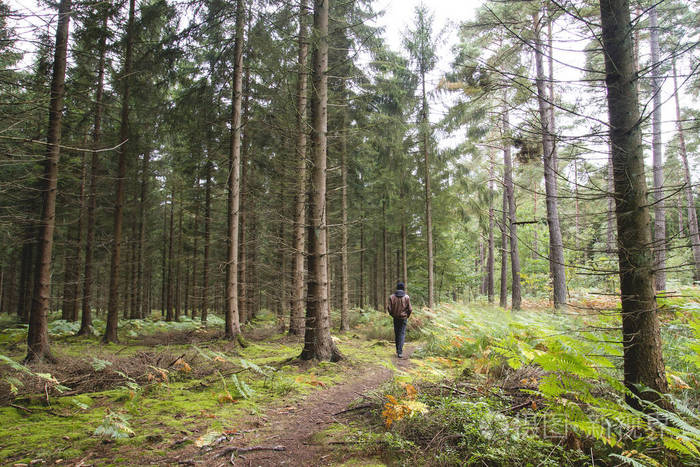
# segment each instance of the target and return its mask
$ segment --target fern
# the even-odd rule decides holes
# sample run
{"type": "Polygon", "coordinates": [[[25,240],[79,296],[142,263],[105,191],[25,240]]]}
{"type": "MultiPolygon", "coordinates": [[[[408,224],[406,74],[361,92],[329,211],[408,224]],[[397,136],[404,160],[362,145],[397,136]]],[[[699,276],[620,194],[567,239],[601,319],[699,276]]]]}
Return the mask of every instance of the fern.
{"type": "Polygon", "coordinates": [[[100,425],[95,430],[93,434],[95,436],[107,437],[113,439],[118,439],[127,438],[135,434],[128,422],[128,417],[125,415],[110,411],[109,411],[100,425]]]}
{"type": "Polygon", "coordinates": [[[241,397],[245,399],[249,399],[255,392],[245,383],[245,381],[239,379],[235,373],[231,378],[238,393],[241,397]]]}
{"type": "Polygon", "coordinates": [[[91,364],[94,370],[94,371],[98,372],[104,370],[107,366],[111,366],[112,362],[105,360],[100,359],[96,357],[92,357],[92,362],[91,364]]]}
{"type": "Polygon", "coordinates": [[[640,461],[626,455],[615,454],[611,454],[610,457],[617,459],[621,461],[625,464],[634,467],[661,467],[661,465],[657,462],[652,459],[645,456],[647,458],[644,460],[650,460],[654,462],[650,463],[644,463],[640,461]]]}

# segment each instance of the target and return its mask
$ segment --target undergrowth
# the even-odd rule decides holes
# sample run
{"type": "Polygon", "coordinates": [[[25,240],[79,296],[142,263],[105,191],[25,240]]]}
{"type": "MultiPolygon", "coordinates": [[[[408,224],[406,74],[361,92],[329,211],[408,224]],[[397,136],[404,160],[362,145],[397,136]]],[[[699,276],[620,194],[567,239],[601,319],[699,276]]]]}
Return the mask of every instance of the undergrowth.
{"type": "Polygon", "coordinates": [[[292,404],[303,395],[344,381],[354,371],[389,355],[389,351],[350,334],[336,337],[338,346],[347,358],[341,363],[304,363],[297,360],[302,342],[278,333],[275,314],[262,312],[251,330],[261,335],[244,348],[218,338],[211,330],[220,318],[210,317],[208,328],[203,328],[198,320],[184,318],[176,324],[154,320],[124,321],[121,331],[122,344],[102,345],[96,337],[74,337],[75,324],[58,321],[50,324],[52,349],[59,363],[27,367],[20,364],[24,348],[12,350],[8,341],[26,338],[26,329],[13,323],[1,335],[13,337],[0,344],[0,390],[3,394],[0,409],[0,464],[27,463],[37,459],[52,462],[80,459],[90,452],[109,463],[122,457],[140,462],[163,462],[190,444],[202,449],[262,421],[267,407],[277,404],[292,404]]]}
{"type": "Polygon", "coordinates": [[[700,387],[697,378],[700,367],[700,319],[697,293],[693,288],[681,298],[662,299],[662,336],[669,383],[672,393],[663,396],[671,410],[649,405],[642,413],[625,404],[626,389],[622,385],[619,317],[617,313],[556,313],[534,310],[509,313],[495,307],[444,305],[430,315],[430,323],[422,329],[422,346],[413,354],[414,366],[409,378],[418,389],[411,402],[420,404],[421,410],[415,411],[407,404],[408,396],[398,384],[386,389],[383,410],[377,409],[375,423],[382,421],[386,430],[359,431],[357,438],[366,444],[390,451],[405,464],[448,465],[575,465],[593,462],[602,465],[658,466],[663,465],[700,465],[700,387]]]}

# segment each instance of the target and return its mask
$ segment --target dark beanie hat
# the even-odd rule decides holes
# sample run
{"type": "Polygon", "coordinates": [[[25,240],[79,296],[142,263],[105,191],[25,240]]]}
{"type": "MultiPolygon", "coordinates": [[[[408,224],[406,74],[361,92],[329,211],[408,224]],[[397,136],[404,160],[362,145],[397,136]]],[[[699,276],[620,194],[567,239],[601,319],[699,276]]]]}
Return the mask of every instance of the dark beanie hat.
{"type": "Polygon", "coordinates": [[[399,290],[405,290],[405,286],[403,282],[398,282],[396,286],[396,289],[399,290]]]}

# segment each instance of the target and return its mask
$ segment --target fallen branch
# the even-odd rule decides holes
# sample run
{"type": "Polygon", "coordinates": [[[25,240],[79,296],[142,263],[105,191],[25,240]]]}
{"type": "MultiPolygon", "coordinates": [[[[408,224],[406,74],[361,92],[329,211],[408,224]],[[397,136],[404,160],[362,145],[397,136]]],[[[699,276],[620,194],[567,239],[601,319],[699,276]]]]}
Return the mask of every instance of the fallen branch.
{"type": "Polygon", "coordinates": [[[32,412],[33,414],[32,410],[17,404],[11,403],[10,406],[24,411],[31,414],[32,412]]]}
{"type": "Polygon", "coordinates": [[[516,405],[503,410],[500,412],[503,413],[513,411],[520,409],[532,404],[534,401],[529,399],[523,403],[519,404],[516,405]]]}
{"type": "Polygon", "coordinates": [[[223,457],[233,453],[237,454],[250,452],[257,451],[285,451],[287,447],[279,445],[280,446],[263,446],[241,447],[229,447],[223,450],[217,457],[223,457]]]}
{"type": "Polygon", "coordinates": [[[455,388],[444,385],[440,385],[441,388],[447,389],[451,391],[462,395],[469,396],[470,394],[455,388]]]}
{"type": "Polygon", "coordinates": [[[186,356],[186,353],[184,353],[176,359],[167,367],[168,369],[172,367],[181,359],[186,356]]]}
{"type": "Polygon", "coordinates": [[[333,414],[333,416],[339,415],[345,413],[357,410],[358,410],[375,407],[371,404],[364,404],[366,405],[362,405],[355,407],[343,410],[339,412],[333,414]]]}

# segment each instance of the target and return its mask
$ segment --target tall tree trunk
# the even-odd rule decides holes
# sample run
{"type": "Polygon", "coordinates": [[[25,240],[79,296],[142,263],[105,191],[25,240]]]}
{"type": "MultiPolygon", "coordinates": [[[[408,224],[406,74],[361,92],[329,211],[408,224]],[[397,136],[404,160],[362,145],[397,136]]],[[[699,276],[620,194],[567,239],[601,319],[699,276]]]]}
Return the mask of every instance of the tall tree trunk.
{"type": "Polygon", "coordinates": [[[162,242],[161,257],[161,318],[167,315],[167,284],[168,280],[167,273],[167,257],[168,249],[167,251],[168,238],[167,234],[168,230],[167,213],[168,211],[166,206],[167,202],[167,195],[165,201],[163,208],[162,242]]]}
{"type": "Polygon", "coordinates": [[[608,151],[608,178],[607,183],[608,195],[607,199],[608,203],[607,220],[607,253],[610,254],[616,252],[615,233],[615,191],[614,180],[613,157],[612,147],[609,144],[608,151]]]}
{"type": "Polygon", "coordinates": [[[166,297],[166,321],[171,321],[175,318],[174,313],[173,280],[174,244],[174,218],[175,194],[174,187],[171,193],[170,214],[168,240],[168,249],[166,297]]]}
{"type": "Polygon", "coordinates": [[[330,210],[329,206],[331,206],[330,194],[331,192],[327,182],[326,185],[325,205],[326,221],[326,228],[324,232],[326,239],[326,246],[325,255],[327,259],[326,264],[326,275],[327,279],[326,284],[327,290],[329,317],[329,326],[333,326],[330,322],[330,315],[333,305],[333,298],[331,284],[333,280],[332,273],[332,267],[331,267],[333,259],[331,252],[332,251],[330,241],[330,229],[328,226],[329,222],[330,210]]]}
{"type": "Polygon", "coordinates": [[[231,138],[229,158],[227,227],[227,238],[226,289],[225,336],[228,339],[235,339],[240,333],[240,328],[237,291],[238,277],[238,251],[239,229],[241,142],[241,116],[242,94],[244,26],[244,9],[243,0],[236,0],[236,23],[234,49],[233,91],[232,97],[231,138]]]}
{"type": "Polygon", "coordinates": [[[347,143],[346,120],[346,114],[343,110],[341,124],[341,129],[342,133],[340,142],[341,146],[340,150],[341,154],[341,171],[342,199],[341,208],[342,212],[341,241],[341,315],[340,331],[349,331],[350,327],[349,322],[349,269],[348,246],[348,204],[347,181],[348,170],[347,165],[347,143]]]}
{"type": "Polygon", "coordinates": [[[148,177],[150,158],[150,151],[146,150],[143,156],[141,186],[139,209],[139,236],[137,258],[138,265],[137,276],[137,312],[142,319],[150,315],[150,309],[144,306],[144,269],[146,241],[146,215],[148,199],[148,177]]]}
{"type": "Polygon", "coordinates": [[[85,250],[85,260],[83,294],[81,320],[81,326],[77,335],[86,335],[92,333],[92,320],[91,307],[93,283],[93,255],[95,236],[97,185],[97,175],[99,162],[97,150],[101,142],[102,130],[101,130],[103,107],[104,81],[106,58],[106,47],[108,14],[104,12],[100,34],[97,86],[95,97],[95,108],[93,132],[93,151],[91,155],[89,196],[87,212],[87,226],[85,250]]]}
{"type": "Polygon", "coordinates": [[[247,223],[249,207],[248,197],[250,196],[250,184],[248,180],[249,162],[249,142],[250,132],[247,126],[248,122],[250,91],[250,67],[245,67],[244,85],[242,101],[242,105],[241,130],[243,131],[241,145],[240,193],[239,222],[238,281],[238,310],[240,323],[245,323],[248,318],[248,295],[249,285],[247,265],[248,263],[248,250],[247,223]]]}
{"type": "MultiPolygon", "coordinates": [[[[256,318],[260,307],[260,300],[261,296],[259,271],[257,262],[258,244],[257,240],[259,224],[257,221],[257,215],[255,209],[254,199],[251,198],[251,208],[249,212],[249,235],[247,265],[248,286],[247,291],[247,314],[246,319],[252,319],[256,318]]],[[[251,169],[249,178],[251,182],[250,187],[254,186],[253,176],[254,172],[251,169]]]]}
{"type": "Polygon", "coordinates": [[[405,221],[405,217],[402,221],[401,230],[402,244],[401,255],[402,279],[406,287],[408,287],[408,283],[407,276],[408,272],[407,259],[407,230],[405,221]]]}
{"type": "Polygon", "coordinates": [[[290,320],[289,333],[295,335],[301,335],[304,329],[304,286],[306,202],[306,130],[307,94],[307,65],[308,45],[306,19],[307,15],[307,0],[301,0],[299,10],[299,43],[297,88],[296,137],[296,166],[297,186],[295,198],[293,260],[292,307],[290,313],[290,320]]]}
{"type": "Polygon", "coordinates": [[[365,246],[364,225],[364,221],[363,214],[361,211],[360,217],[361,221],[360,226],[360,267],[359,300],[359,307],[364,310],[365,296],[365,278],[364,280],[365,272],[365,246]]]}
{"type": "Polygon", "coordinates": [[[202,283],[201,314],[201,319],[202,323],[206,323],[208,315],[209,299],[209,266],[211,213],[211,194],[212,172],[213,165],[210,159],[209,151],[207,151],[206,172],[205,191],[204,238],[202,283]]]}
{"type": "Polygon", "coordinates": [[[201,304],[200,292],[198,288],[198,255],[199,229],[201,205],[201,187],[200,182],[201,172],[198,167],[195,185],[195,189],[197,193],[197,197],[193,229],[194,242],[191,260],[192,267],[191,284],[191,308],[192,310],[191,317],[193,320],[196,316],[198,308],[201,304]]]}
{"type": "Polygon", "coordinates": [[[382,297],[382,302],[389,294],[390,286],[388,283],[389,268],[388,267],[388,237],[386,221],[386,212],[385,201],[383,198],[382,203],[382,271],[381,290],[380,297],[382,297]]]}
{"type": "Polygon", "coordinates": [[[85,204],[85,185],[87,169],[86,155],[83,152],[81,167],[80,200],[78,223],[73,232],[69,248],[70,252],[66,258],[66,262],[64,278],[64,287],[62,311],[62,319],[73,321],[77,321],[80,277],[80,253],[83,241],[83,231],[85,204]]]}
{"type": "Polygon", "coordinates": [[[426,236],[428,279],[428,308],[434,309],[434,266],[433,247],[432,224],[432,193],[430,183],[429,139],[429,130],[428,109],[426,93],[425,73],[421,75],[422,95],[421,124],[422,138],[421,138],[424,163],[424,177],[425,199],[426,223],[426,236]]]}
{"type": "Polygon", "coordinates": [[[573,179],[574,187],[575,211],[575,249],[577,257],[580,253],[580,208],[579,201],[578,178],[578,167],[576,155],[573,161],[574,169],[574,181],[573,179]]]}
{"type": "MultiPolygon", "coordinates": [[[[508,238],[507,234],[508,224],[508,196],[505,188],[503,192],[502,205],[501,238],[501,260],[500,281],[499,306],[503,308],[507,308],[507,278],[508,238]]],[[[504,177],[504,187],[505,185],[505,175],[504,177]]]]}
{"type": "MultiPolygon", "coordinates": [[[[175,321],[179,321],[181,314],[181,302],[182,298],[181,289],[182,276],[181,272],[181,268],[183,249],[182,245],[183,227],[183,220],[184,200],[181,199],[178,211],[178,229],[177,252],[177,256],[175,262],[175,279],[176,283],[175,290],[175,312],[174,317],[175,321]]],[[[184,197],[181,193],[181,197],[184,198],[184,197]]]]}
{"type": "Polygon", "coordinates": [[[381,293],[381,289],[379,285],[380,270],[379,269],[380,265],[379,258],[379,243],[376,230],[374,231],[372,240],[373,250],[373,266],[371,282],[372,290],[372,300],[374,309],[380,311],[382,299],[380,295],[381,293]]]}
{"type": "MultiPolygon", "coordinates": [[[[129,310],[130,314],[129,315],[130,319],[136,319],[140,318],[140,313],[137,307],[138,298],[137,297],[138,284],[137,280],[137,268],[138,226],[138,222],[132,222],[132,230],[131,241],[129,247],[130,255],[129,276],[130,280],[128,284],[128,294],[130,301],[129,310]]],[[[135,200],[131,201],[135,204],[135,200]]]]}
{"type": "MultiPolygon", "coordinates": [[[[534,224],[533,231],[533,244],[531,258],[536,260],[540,257],[539,253],[538,236],[538,223],[534,224]]],[[[537,180],[533,180],[533,185],[532,189],[533,197],[533,218],[537,221],[538,196],[539,184],[537,180]]]]}
{"type": "MultiPolygon", "coordinates": [[[[676,62],[674,57],[672,62],[674,86],[674,93],[676,112],[676,123],[679,141],[679,151],[683,165],[684,171],[684,189],[686,197],[687,207],[687,217],[688,221],[690,241],[694,262],[694,266],[693,277],[696,282],[700,281],[700,235],[698,231],[698,222],[692,188],[693,185],[689,168],[688,159],[681,116],[681,112],[678,94],[679,90],[677,80],[676,62]]],[[[683,228],[679,226],[679,231],[683,228]]]]}
{"type": "Polygon", "coordinates": [[[123,143],[119,150],[117,182],[114,216],[114,229],[110,276],[110,283],[107,324],[103,338],[103,342],[118,342],[117,330],[119,317],[118,312],[118,299],[123,216],[124,190],[125,185],[127,152],[130,145],[127,141],[129,136],[130,83],[133,65],[134,24],[135,0],[129,0],[129,6],[124,71],[121,76],[123,87],[120,132],[120,142],[123,143]]]}
{"type": "Polygon", "coordinates": [[[494,248],[495,244],[494,239],[494,207],[493,203],[494,197],[494,184],[495,170],[493,156],[489,151],[489,181],[488,185],[489,191],[489,220],[488,243],[487,270],[487,295],[489,304],[494,302],[494,289],[495,285],[494,268],[494,248]]]}
{"type": "Polygon", "coordinates": [[[542,46],[540,36],[541,22],[539,12],[534,17],[535,29],[535,40],[534,45],[537,74],[536,83],[538,94],[538,101],[542,130],[543,156],[546,196],[547,216],[550,238],[550,265],[553,287],[553,298],[555,309],[566,305],[566,283],[563,244],[558,211],[556,172],[557,156],[552,124],[553,124],[552,113],[548,104],[548,98],[545,86],[545,79],[542,46]]]}
{"type": "Polygon", "coordinates": [[[21,259],[19,290],[17,308],[17,315],[22,323],[28,323],[30,314],[34,283],[33,278],[33,273],[35,242],[37,228],[32,224],[25,226],[22,246],[21,259]]]}
{"type": "Polygon", "coordinates": [[[280,208],[279,231],[279,243],[277,248],[279,256],[279,269],[281,278],[280,289],[276,290],[278,302],[277,315],[277,322],[280,330],[284,331],[285,327],[284,319],[285,321],[284,313],[286,310],[288,294],[287,252],[286,247],[286,224],[287,220],[283,213],[286,213],[285,192],[284,184],[280,184],[279,203],[280,208]]]}
{"type": "Polygon", "coordinates": [[[313,234],[309,239],[309,290],[307,307],[311,310],[311,323],[307,323],[313,330],[313,342],[306,342],[300,358],[307,360],[311,359],[337,361],[343,358],[331,337],[327,282],[327,256],[326,233],[327,227],[326,194],[327,142],[327,110],[328,94],[327,90],[328,46],[329,0],[314,0],[314,31],[317,44],[313,54],[313,94],[312,107],[313,123],[312,130],[313,152],[313,169],[312,176],[310,217],[313,234]]]}
{"type": "Polygon", "coordinates": [[[520,264],[517,228],[516,208],[514,186],[512,175],[512,165],[509,116],[507,109],[504,109],[503,118],[503,132],[506,137],[504,143],[504,174],[505,194],[507,198],[508,214],[508,222],[506,227],[510,243],[511,271],[511,280],[512,310],[520,310],[521,306],[522,298],[520,275],[520,264]]]}
{"type": "Polygon", "coordinates": [[[58,174],[58,165],[60,154],[62,108],[65,89],[65,77],[71,5],[71,0],[61,0],[58,12],[58,20],[49,109],[49,117],[47,137],[47,147],[43,185],[43,206],[40,225],[39,250],[36,265],[35,283],[31,308],[27,341],[28,351],[25,361],[52,360],[48,339],[47,318],[49,303],[52,252],[55,226],[55,214],[58,174]]]}
{"type": "Polygon", "coordinates": [[[662,99],[661,94],[661,81],[659,75],[660,58],[658,20],[656,7],[652,5],[649,11],[651,62],[650,66],[651,78],[651,89],[653,106],[652,115],[652,140],[654,200],[654,224],[655,286],[657,293],[666,289],[666,226],[663,187],[664,189],[663,158],[661,127],[662,123],[661,116],[662,99]]]}
{"type": "MultiPolygon", "coordinates": [[[[643,399],[657,401],[659,394],[668,392],[663,358],[654,288],[653,259],[649,249],[651,243],[650,224],[640,123],[638,96],[636,85],[637,78],[634,65],[630,15],[628,0],[601,0],[602,42],[605,58],[607,97],[613,157],[619,252],[620,286],[621,292],[624,383],[631,393],[643,399]],[[652,389],[648,392],[640,388],[640,384],[652,389]]],[[[628,396],[628,403],[636,407],[640,405],[635,398],[628,396]]]]}

